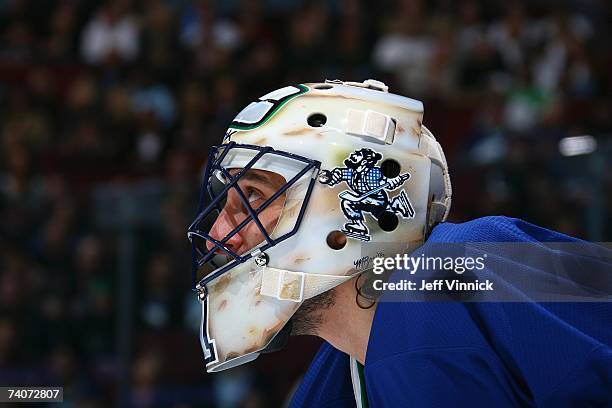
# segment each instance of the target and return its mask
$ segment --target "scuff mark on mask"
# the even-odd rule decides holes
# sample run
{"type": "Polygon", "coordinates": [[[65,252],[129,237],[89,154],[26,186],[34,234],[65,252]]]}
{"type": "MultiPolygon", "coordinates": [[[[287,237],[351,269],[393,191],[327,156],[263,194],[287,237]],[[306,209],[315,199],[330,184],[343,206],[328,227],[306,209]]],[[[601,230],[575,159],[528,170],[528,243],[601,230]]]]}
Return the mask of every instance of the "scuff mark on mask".
{"type": "Polygon", "coordinates": [[[300,128],[302,129],[297,129],[289,131],[283,133],[284,136],[303,136],[310,133],[313,133],[313,130],[308,128],[300,128]]]}
{"type": "Polygon", "coordinates": [[[285,322],[281,321],[275,324],[275,325],[264,330],[263,330],[261,339],[260,340],[260,347],[263,347],[268,344],[272,337],[278,333],[282,328],[285,324],[285,322]]]}
{"type": "Polygon", "coordinates": [[[300,288],[298,283],[299,281],[297,278],[283,284],[281,288],[280,294],[282,298],[287,299],[298,299],[300,295],[300,288]]]}
{"type": "Polygon", "coordinates": [[[297,264],[302,264],[302,263],[311,259],[311,257],[297,257],[294,259],[294,263],[297,264]]]}
{"type": "Polygon", "coordinates": [[[227,288],[231,281],[231,277],[227,274],[222,276],[221,276],[217,282],[213,286],[212,290],[214,293],[218,293],[223,291],[227,288]]]}

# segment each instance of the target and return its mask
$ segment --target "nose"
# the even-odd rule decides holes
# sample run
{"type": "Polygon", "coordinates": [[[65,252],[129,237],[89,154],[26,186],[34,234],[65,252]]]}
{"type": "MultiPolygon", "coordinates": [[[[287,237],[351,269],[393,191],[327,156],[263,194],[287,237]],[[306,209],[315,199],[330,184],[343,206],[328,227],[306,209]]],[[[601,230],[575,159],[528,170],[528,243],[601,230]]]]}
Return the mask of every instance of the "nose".
{"type": "MultiPolygon", "coordinates": [[[[238,224],[234,218],[226,208],[219,215],[211,229],[209,235],[216,240],[220,241],[226,237],[238,224]]],[[[224,245],[232,251],[240,255],[239,250],[243,244],[243,240],[238,231],[226,241],[224,245]]],[[[215,248],[215,244],[207,240],[206,245],[209,251],[215,248]]],[[[222,249],[218,249],[214,252],[217,254],[226,254],[222,249]]]]}

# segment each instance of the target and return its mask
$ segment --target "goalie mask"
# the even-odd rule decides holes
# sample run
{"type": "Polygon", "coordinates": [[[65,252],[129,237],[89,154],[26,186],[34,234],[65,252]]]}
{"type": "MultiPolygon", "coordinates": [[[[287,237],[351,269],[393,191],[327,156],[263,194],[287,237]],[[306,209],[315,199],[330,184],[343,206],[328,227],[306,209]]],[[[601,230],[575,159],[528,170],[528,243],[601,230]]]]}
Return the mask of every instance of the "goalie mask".
{"type": "Polygon", "coordinates": [[[253,360],[262,352],[277,349],[290,332],[291,318],[303,302],[344,282],[371,268],[371,264],[362,260],[379,256],[394,243],[407,252],[421,245],[432,227],[445,219],[450,207],[451,190],[446,161],[439,144],[422,124],[423,106],[421,102],[387,92],[387,86],[377,81],[369,80],[362,83],[331,81],[285,87],[265,95],[242,110],[230,125],[221,145],[211,150],[204,175],[199,212],[188,232],[194,255],[193,267],[195,288],[202,305],[200,336],[208,372],[220,371],[253,360]]]}

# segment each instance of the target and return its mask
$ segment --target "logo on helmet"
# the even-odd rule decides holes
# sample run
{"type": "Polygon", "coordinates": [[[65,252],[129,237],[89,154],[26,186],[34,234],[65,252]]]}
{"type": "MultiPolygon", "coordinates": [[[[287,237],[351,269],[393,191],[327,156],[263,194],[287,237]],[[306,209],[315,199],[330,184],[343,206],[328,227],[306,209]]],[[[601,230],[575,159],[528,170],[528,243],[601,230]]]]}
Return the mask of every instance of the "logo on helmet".
{"type": "Polygon", "coordinates": [[[341,208],[345,216],[349,221],[343,225],[342,231],[349,237],[364,241],[371,241],[370,231],[365,222],[364,213],[369,213],[379,222],[379,226],[384,230],[391,231],[396,228],[398,223],[397,214],[403,218],[414,218],[415,211],[407,195],[404,190],[390,200],[388,193],[401,187],[410,177],[409,173],[390,175],[388,171],[386,176],[382,169],[376,164],[383,158],[382,154],[368,148],[362,148],[351,153],[344,161],[345,167],[338,167],[322,172],[322,181],[331,187],[344,181],[350,189],[344,191],[339,194],[341,208]]]}

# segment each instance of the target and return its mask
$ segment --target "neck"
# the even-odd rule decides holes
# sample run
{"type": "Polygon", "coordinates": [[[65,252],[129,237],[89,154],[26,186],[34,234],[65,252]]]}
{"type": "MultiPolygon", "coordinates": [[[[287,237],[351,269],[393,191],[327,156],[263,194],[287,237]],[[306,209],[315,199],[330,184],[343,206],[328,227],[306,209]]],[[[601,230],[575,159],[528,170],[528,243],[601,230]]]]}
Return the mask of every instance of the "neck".
{"type": "Polygon", "coordinates": [[[335,297],[333,306],[324,311],[321,324],[318,329],[316,334],[327,341],[337,349],[349,355],[354,358],[362,364],[364,364],[366,355],[368,342],[375,311],[375,306],[368,309],[363,309],[358,306],[356,302],[356,292],[354,278],[338,286],[334,289],[335,293],[335,297]]]}

